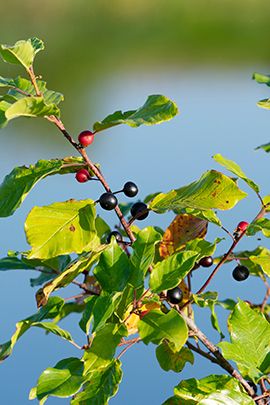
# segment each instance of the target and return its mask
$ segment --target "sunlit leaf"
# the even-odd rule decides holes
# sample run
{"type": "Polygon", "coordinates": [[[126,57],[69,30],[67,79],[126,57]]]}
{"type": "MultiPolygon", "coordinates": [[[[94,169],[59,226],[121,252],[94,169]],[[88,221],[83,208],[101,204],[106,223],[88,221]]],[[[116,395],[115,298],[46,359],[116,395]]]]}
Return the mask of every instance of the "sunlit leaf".
{"type": "Polygon", "coordinates": [[[52,292],[60,288],[62,288],[68,285],[81,273],[85,270],[86,271],[90,270],[93,265],[98,259],[102,251],[107,247],[103,245],[95,251],[88,257],[82,257],[70,265],[66,270],[61,273],[54,279],[46,284],[42,289],[38,290],[36,296],[37,306],[39,307],[45,305],[47,302],[48,298],[52,292]]]}
{"type": "Polygon", "coordinates": [[[193,405],[240,405],[255,405],[255,402],[244,391],[237,380],[229,376],[221,375],[214,375],[214,374],[199,380],[192,378],[187,380],[183,380],[180,384],[175,387],[174,392],[175,396],[164,402],[163,405],[179,405],[183,403],[193,405]]]}
{"type": "Polygon", "coordinates": [[[110,293],[120,291],[124,289],[128,281],[131,271],[131,269],[128,257],[124,251],[120,248],[114,238],[113,239],[110,244],[105,251],[101,254],[100,259],[98,264],[94,270],[94,274],[101,286],[103,290],[110,293]]]}
{"type": "Polygon", "coordinates": [[[175,349],[178,351],[182,348],[186,341],[188,336],[188,330],[184,320],[183,319],[176,310],[172,309],[166,314],[165,314],[159,310],[155,310],[151,311],[143,317],[140,321],[138,325],[139,335],[145,344],[149,344],[151,342],[155,344],[159,344],[161,342],[166,339],[171,342],[175,345],[175,349]]]}
{"type": "Polygon", "coordinates": [[[199,219],[188,214],[178,214],[169,226],[165,231],[163,235],[162,240],[159,246],[159,250],[160,256],[164,258],[170,256],[178,250],[185,246],[187,242],[197,238],[204,238],[206,234],[208,222],[204,220],[199,219]]]}
{"type": "Polygon", "coordinates": [[[149,284],[152,291],[158,293],[164,290],[172,289],[178,285],[190,271],[194,266],[199,253],[192,251],[184,251],[170,256],[162,261],[157,263],[154,267],[150,275],[150,280],[149,284]]]}
{"type": "Polygon", "coordinates": [[[127,335],[127,330],[124,325],[120,325],[108,323],[101,328],[101,329],[97,331],[93,340],[90,348],[86,350],[84,354],[83,359],[85,363],[84,375],[87,377],[93,372],[97,370],[103,369],[109,365],[115,354],[116,349],[122,338],[127,335]]]}
{"type": "Polygon", "coordinates": [[[235,182],[230,178],[221,173],[214,170],[211,170],[202,175],[202,176],[199,180],[192,183],[179,189],[170,191],[166,194],[162,193],[156,196],[149,205],[150,209],[157,212],[165,212],[169,210],[176,210],[184,208],[193,208],[201,210],[217,209],[226,210],[233,208],[240,200],[247,196],[247,194],[238,188],[235,182]]]}
{"type": "Polygon", "coordinates": [[[247,177],[238,164],[235,163],[235,162],[225,158],[220,154],[217,154],[213,156],[214,160],[220,164],[247,183],[254,191],[258,193],[260,190],[259,191],[259,186],[252,180],[247,177]]]}
{"type": "Polygon", "coordinates": [[[82,385],[84,381],[83,374],[83,362],[76,358],[68,358],[62,360],[56,364],[53,368],[46,368],[40,376],[36,387],[35,392],[31,399],[36,399],[41,400],[50,396],[58,397],[62,398],[66,398],[78,392],[82,385]]]}
{"type": "Polygon", "coordinates": [[[127,112],[118,111],[108,116],[101,122],[97,122],[93,125],[93,129],[97,132],[120,124],[126,124],[132,127],[137,127],[144,124],[149,125],[159,124],[163,122],[171,119],[178,113],[178,109],[175,103],[166,97],[161,95],[150,95],[147,99],[144,105],[136,110],[126,111],[127,112]]]}
{"type": "Polygon", "coordinates": [[[121,364],[119,360],[113,360],[109,365],[109,366],[101,370],[94,372],[89,376],[89,380],[84,386],[83,391],[79,393],[72,399],[71,404],[72,405],[93,404],[98,405],[107,404],[109,399],[115,395],[118,391],[118,387],[122,379],[122,375],[121,364]]]}
{"type": "MultiPolygon", "coordinates": [[[[52,297],[48,302],[46,306],[45,306],[39,311],[35,314],[21,321],[16,324],[16,330],[9,341],[5,343],[0,345],[0,360],[4,360],[6,358],[11,354],[14,347],[19,338],[35,323],[40,325],[42,320],[46,319],[50,319],[55,317],[64,304],[64,300],[59,297],[52,297]]],[[[57,333],[61,337],[61,333],[58,328],[57,333]]],[[[66,337],[69,337],[69,335],[65,335],[66,337]]]]}
{"type": "Polygon", "coordinates": [[[25,231],[28,243],[33,247],[27,258],[42,258],[44,259],[75,252],[80,253],[91,250],[91,248],[97,244],[97,239],[95,227],[95,208],[93,200],[84,200],[80,201],[72,200],[64,202],[57,202],[48,206],[40,207],[34,207],[30,212],[25,223],[25,231]]]}
{"type": "Polygon", "coordinates": [[[265,371],[263,364],[270,351],[270,326],[263,314],[261,314],[250,308],[248,304],[240,300],[239,301],[228,320],[228,324],[231,337],[231,343],[227,342],[223,342],[219,343],[224,357],[235,362],[244,378],[248,378],[256,382],[263,376],[265,371]]]}
{"type": "Polygon", "coordinates": [[[83,158],[68,157],[63,159],[39,160],[36,164],[27,166],[22,166],[14,168],[11,173],[6,176],[3,182],[0,186],[0,217],[6,217],[13,214],[15,210],[19,207],[27,195],[37,182],[48,176],[56,174],[74,173],[83,166],[83,158]]]}
{"type": "Polygon", "coordinates": [[[220,327],[217,315],[215,311],[215,307],[217,303],[218,299],[218,293],[216,292],[211,292],[209,291],[207,292],[199,295],[193,294],[193,299],[196,304],[202,308],[204,307],[208,307],[210,309],[211,313],[211,323],[214,329],[216,329],[222,338],[224,338],[225,337],[220,327]]]}
{"type": "MultiPolygon", "coordinates": [[[[256,150],[261,149],[262,149],[266,152],[269,153],[270,151],[270,143],[266,143],[266,144],[261,145],[255,148],[256,150]]],[[[264,106],[266,102],[266,105],[269,105],[269,109],[270,107],[270,100],[268,101],[269,100],[265,100],[264,106]]],[[[259,103],[256,104],[260,106],[262,105],[259,105],[259,103]]]]}
{"type": "Polygon", "coordinates": [[[260,231],[264,234],[263,235],[269,238],[270,236],[270,220],[266,218],[260,218],[255,221],[254,221],[248,226],[247,231],[247,235],[254,235],[258,232],[260,231]]]}
{"type": "Polygon", "coordinates": [[[252,78],[258,83],[267,84],[265,85],[270,86],[270,76],[255,72],[256,73],[254,73],[252,78]]]}
{"type": "Polygon", "coordinates": [[[5,127],[10,120],[20,117],[44,117],[50,115],[60,116],[60,111],[56,104],[52,103],[46,105],[44,98],[41,96],[29,96],[19,99],[17,102],[15,98],[11,99],[6,96],[0,102],[0,128],[5,127]]]}
{"type": "Polygon", "coordinates": [[[156,349],[156,356],[160,366],[163,370],[167,371],[171,370],[178,373],[183,370],[187,362],[194,364],[194,357],[192,352],[188,348],[184,347],[181,348],[180,351],[176,351],[174,346],[171,342],[163,341],[156,349]]]}
{"type": "Polygon", "coordinates": [[[4,61],[9,63],[22,65],[24,67],[28,70],[33,63],[35,55],[40,51],[44,49],[44,44],[40,39],[36,38],[29,38],[31,39],[17,41],[13,46],[7,45],[0,45],[0,53],[4,61]]]}

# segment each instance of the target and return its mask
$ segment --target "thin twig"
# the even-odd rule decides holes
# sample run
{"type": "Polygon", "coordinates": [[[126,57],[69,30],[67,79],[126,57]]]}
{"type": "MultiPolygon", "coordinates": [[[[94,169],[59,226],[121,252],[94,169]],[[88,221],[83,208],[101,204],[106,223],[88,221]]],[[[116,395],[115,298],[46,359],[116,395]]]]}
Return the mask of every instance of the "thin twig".
{"type": "Polygon", "coordinates": [[[125,347],[120,353],[117,357],[117,359],[121,359],[119,358],[123,356],[121,355],[124,355],[127,351],[127,350],[137,343],[139,340],[132,342],[125,347]]]}
{"type": "Polygon", "coordinates": [[[211,361],[211,362],[219,365],[219,361],[214,357],[212,356],[208,353],[204,351],[199,347],[194,346],[194,345],[187,341],[186,344],[188,347],[188,348],[206,358],[211,361]]]}
{"type": "Polygon", "coordinates": [[[30,77],[30,79],[33,85],[37,96],[41,96],[41,93],[38,87],[35,74],[34,73],[33,67],[31,65],[27,70],[30,77]]]}
{"type": "MultiPolygon", "coordinates": [[[[49,121],[53,122],[63,134],[65,137],[71,144],[80,154],[83,158],[87,165],[94,174],[100,181],[107,192],[111,192],[111,190],[103,175],[102,175],[100,171],[89,158],[84,148],[83,148],[77,143],[75,141],[67,131],[64,126],[62,122],[55,116],[46,117],[49,121]]],[[[131,242],[135,242],[135,237],[132,231],[131,232],[130,226],[125,219],[118,205],[114,209],[117,215],[131,242]]]]}
{"type": "Polygon", "coordinates": [[[234,369],[231,365],[223,356],[219,350],[204,334],[196,325],[193,320],[186,316],[183,311],[178,310],[182,317],[185,321],[188,327],[194,334],[204,345],[213,355],[217,360],[219,365],[231,375],[239,381],[245,389],[250,396],[254,396],[254,391],[253,389],[236,369],[234,369]]]}

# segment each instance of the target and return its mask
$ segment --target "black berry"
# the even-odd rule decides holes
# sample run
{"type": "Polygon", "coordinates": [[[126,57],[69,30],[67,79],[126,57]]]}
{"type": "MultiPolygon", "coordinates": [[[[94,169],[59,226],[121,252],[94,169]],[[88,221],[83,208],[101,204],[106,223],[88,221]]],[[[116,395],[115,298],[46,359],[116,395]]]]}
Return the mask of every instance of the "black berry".
{"type": "Polygon", "coordinates": [[[239,266],[236,266],[232,273],[233,278],[237,281],[243,281],[247,279],[249,275],[249,271],[247,267],[241,265],[237,265],[239,266]]]}
{"type": "Polygon", "coordinates": [[[210,256],[205,256],[207,257],[203,257],[201,260],[200,258],[199,265],[203,267],[208,267],[212,266],[213,262],[213,258],[210,256]]]}
{"type": "Polygon", "coordinates": [[[122,235],[117,231],[114,231],[110,232],[110,233],[107,238],[107,243],[110,243],[111,241],[112,236],[114,236],[117,242],[121,242],[122,240],[122,235]]]}
{"type": "Polygon", "coordinates": [[[114,194],[110,192],[106,192],[100,196],[99,202],[101,207],[106,210],[111,210],[115,208],[118,202],[117,199],[114,194]]]}
{"type": "Polygon", "coordinates": [[[134,204],[133,205],[130,210],[132,217],[136,217],[136,219],[141,220],[146,219],[149,214],[146,204],[142,202],[138,202],[134,204]]]}
{"type": "Polygon", "coordinates": [[[257,392],[257,388],[256,384],[252,381],[247,381],[247,383],[253,388],[255,395],[257,392]]]}
{"type": "Polygon", "coordinates": [[[90,176],[89,172],[85,169],[80,169],[76,174],[75,176],[77,181],[81,183],[87,182],[90,178],[90,176]]]}
{"type": "Polygon", "coordinates": [[[86,131],[83,131],[79,134],[78,139],[80,143],[83,147],[86,147],[90,145],[94,140],[94,133],[88,130],[84,130],[86,131]]]}
{"type": "Polygon", "coordinates": [[[172,289],[167,291],[167,298],[170,303],[174,304],[178,304],[182,301],[183,297],[183,293],[181,289],[178,287],[176,287],[172,289]]]}
{"type": "Polygon", "coordinates": [[[138,188],[136,184],[130,181],[126,182],[123,188],[123,190],[124,194],[128,197],[132,197],[136,196],[138,192],[138,188]]]}

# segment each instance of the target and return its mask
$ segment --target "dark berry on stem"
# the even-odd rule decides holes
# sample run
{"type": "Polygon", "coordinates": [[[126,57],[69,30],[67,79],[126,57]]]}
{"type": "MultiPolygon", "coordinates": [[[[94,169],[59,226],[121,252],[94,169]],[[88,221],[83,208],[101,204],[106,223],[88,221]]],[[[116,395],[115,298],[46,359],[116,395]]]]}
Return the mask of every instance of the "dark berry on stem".
{"type": "Polygon", "coordinates": [[[181,289],[178,287],[176,287],[172,289],[167,291],[167,299],[170,303],[174,304],[178,304],[182,301],[183,297],[183,293],[181,289]]]}
{"type": "Polygon", "coordinates": [[[146,219],[149,214],[149,210],[148,212],[147,206],[145,203],[141,202],[134,203],[130,210],[132,217],[136,217],[137,220],[141,220],[146,219]]]}
{"type": "Polygon", "coordinates": [[[241,265],[237,265],[239,266],[236,266],[232,273],[233,278],[237,281],[243,281],[247,279],[249,275],[249,271],[247,267],[241,265]]]}
{"type": "Polygon", "coordinates": [[[253,381],[249,381],[248,379],[247,383],[253,388],[255,395],[257,392],[257,386],[253,381]]]}
{"type": "Polygon", "coordinates": [[[106,210],[111,210],[115,208],[118,202],[117,199],[114,194],[110,192],[106,192],[100,196],[99,202],[101,207],[106,210]]]}
{"type": "Polygon", "coordinates": [[[95,134],[92,132],[88,130],[84,130],[86,131],[83,131],[79,134],[78,139],[80,143],[83,147],[86,147],[90,145],[94,140],[94,138],[95,134]]]}
{"type": "Polygon", "coordinates": [[[201,260],[200,258],[199,265],[203,267],[208,267],[212,266],[213,262],[213,258],[210,256],[205,256],[207,257],[203,257],[201,260]]]}
{"type": "Polygon", "coordinates": [[[122,235],[117,231],[114,231],[110,232],[110,233],[107,238],[107,243],[110,243],[111,242],[111,238],[114,236],[117,242],[121,242],[122,240],[122,235]]]}
{"type": "Polygon", "coordinates": [[[136,196],[138,192],[138,188],[136,184],[130,181],[126,182],[123,188],[123,190],[124,194],[128,197],[132,197],[136,196]]]}
{"type": "Polygon", "coordinates": [[[88,181],[89,179],[90,181],[90,175],[88,171],[89,170],[84,169],[80,169],[76,174],[75,177],[78,182],[83,183],[88,181]]]}

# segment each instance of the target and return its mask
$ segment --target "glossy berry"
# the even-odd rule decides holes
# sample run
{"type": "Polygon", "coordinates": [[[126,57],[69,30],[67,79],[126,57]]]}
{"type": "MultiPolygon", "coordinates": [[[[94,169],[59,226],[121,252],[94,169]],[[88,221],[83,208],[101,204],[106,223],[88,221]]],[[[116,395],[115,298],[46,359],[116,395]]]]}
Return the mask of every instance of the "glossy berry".
{"type": "Polygon", "coordinates": [[[208,267],[212,266],[213,262],[213,258],[210,256],[205,256],[207,257],[203,257],[201,260],[200,258],[199,265],[203,267],[208,267]]]}
{"type": "Polygon", "coordinates": [[[247,383],[253,388],[255,395],[257,392],[257,388],[256,384],[252,381],[249,381],[248,379],[247,383]]]}
{"type": "Polygon", "coordinates": [[[114,194],[110,192],[106,192],[100,196],[99,202],[101,207],[106,210],[111,210],[115,208],[118,202],[117,199],[114,194]]]}
{"type": "Polygon", "coordinates": [[[145,203],[141,202],[134,203],[130,210],[132,217],[136,217],[137,220],[142,220],[146,218],[149,214],[148,209],[147,211],[147,206],[145,203]]]}
{"type": "Polygon", "coordinates": [[[176,287],[172,289],[167,291],[167,298],[170,303],[174,304],[178,304],[182,301],[183,297],[183,293],[181,289],[178,287],[176,287]]]}
{"type": "Polygon", "coordinates": [[[94,140],[94,133],[88,130],[85,130],[80,133],[78,137],[79,143],[84,147],[86,147],[90,145],[94,140]]]}
{"type": "Polygon", "coordinates": [[[235,267],[232,274],[233,278],[237,281],[243,281],[247,279],[249,275],[249,271],[247,267],[240,265],[239,265],[235,267]]]}
{"type": "Polygon", "coordinates": [[[249,225],[249,223],[245,221],[241,221],[237,226],[237,230],[243,232],[246,230],[249,225]]]}
{"type": "Polygon", "coordinates": [[[122,240],[122,235],[117,231],[114,231],[110,232],[110,233],[107,238],[107,243],[110,243],[111,242],[111,238],[114,236],[117,242],[121,242],[122,240]]]}
{"type": "Polygon", "coordinates": [[[78,182],[83,183],[88,181],[89,179],[90,181],[90,175],[88,171],[89,170],[84,169],[80,169],[76,174],[75,177],[78,182]]]}
{"type": "Polygon", "coordinates": [[[124,194],[128,197],[132,197],[136,196],[138,192],[138,188],[136,184],[130,181],[126,182],[123,188],[123,190],[124,194]]]}

